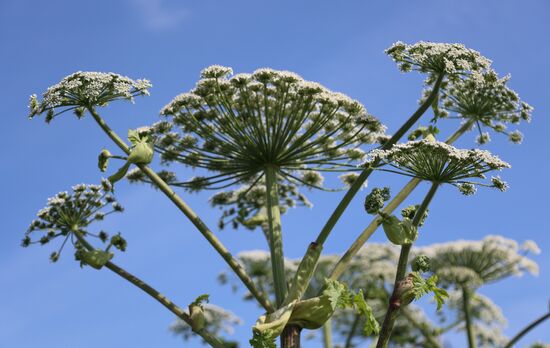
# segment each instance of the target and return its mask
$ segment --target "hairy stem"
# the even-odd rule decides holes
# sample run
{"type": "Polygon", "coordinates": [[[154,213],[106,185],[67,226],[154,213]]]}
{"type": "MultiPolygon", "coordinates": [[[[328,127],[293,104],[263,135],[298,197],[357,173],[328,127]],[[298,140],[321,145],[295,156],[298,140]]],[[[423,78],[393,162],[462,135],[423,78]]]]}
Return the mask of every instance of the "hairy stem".
{"type": "Polygon", "coordinates": [[[465,318],[466,329],[468,341],[468,348],[476,348],[476,342],[473,330],[473,325],[471,315],[470,305],[470,301],[471,291],[463,286],[462,290],[463,298],[462,305],[463,303],[463,310],[465,318]]]}
{"type": "MultiPolygon", "coordinates": [[[[194,225],[210,244],[226,262],[235,273],[241,280],[250,292],[256,299],[268,312],[272,312],[274,309],[267,298],[258,290],[252,280],[240,264],[222,243],[191,208],[173,191],[169,185],[165,182],[150,168],[146,165],[138,165],[142,172],[163,192],[194,225]]],[[[102,129],[122,151],[129,155],[130,149],[126,144],[106,123],[99,115],[94,108],[87,108],[94,119],[102,129]]]]}
{"type": "Polygon", "coordinates": [[[287,325],[284,329],[281,335],[281,348],[300,348],[300,337],[302,328],[297,325],[287,325]]]}
{"type": "MultiPolygon", "coordinates": [[[[409,253],[412,247],[412,244],[404,244],[401,248],[393,291],[380,333],[376,348],[387,348],[395,322],[398,316],[401,305],[401,301],[397,292],[398,284],[405,276],[407,268],[409,253]]],[[[412,223],[415,227],[418,227],[422,218],[435,194],[440,184],[434,182],[431,187],[414,216],[412,223]]]]}
{"type": "Polygon", "coordinates": [[[266,193],[267,210],[269,231],[269,243],[275,293],[277,307],[280,307],[284,300],[286,295],[287,287],[284,265],[284,260],[282,236],[281,219],[279,205],[277,178],[277,173],[276,168],[272,165],[267,165],[265,169],[266,193]]]}
{"type": "MultiPolygon", "coordinates": [[[[381,216],[377,215],[371,222],[362,232],[340,259],[335,266],[330,275],[330,279],[336,280],[344,273],[352,259],[376,230],[382,222],[381,216]]],[[[407,184],[386,206],[382,211],[383,213],[390,214],[403,202],[418,185],[422,181],[417,178],[412,178],[407,184]]],[[[471,128],[473,121],[467,121],[459,129],[446,140],[446,144],[452,144],[461,136],[471,128]]]]}
{"type": "MultiPolygon", "coordinates": [[[[142,290],[156,300],[191,327],[192,322],[189,316],[185,311],[155,289],[142,280],[123,269],[112,262],[108,261],[104,266],[142,290]]],[[[217,348],[221,348],[225,347],[222,341],[212,334],[207,331],[204,328],[195,332],[195,333],[202,337],[210,346],[217,348]]],[[[75,230],[74,233],[80,243],[89,251],[93,251],[94,247],[89,243],[86,240],[83,236],[82,232],[75,230]]]]}
{"type": "Polygon", "coordinates": [[[517,341],[530,331],[550,317],[550,312],[548,312],[531,323],[523,329],[511,339],[508,343],[504,348],[512,348],[517,341]]]}

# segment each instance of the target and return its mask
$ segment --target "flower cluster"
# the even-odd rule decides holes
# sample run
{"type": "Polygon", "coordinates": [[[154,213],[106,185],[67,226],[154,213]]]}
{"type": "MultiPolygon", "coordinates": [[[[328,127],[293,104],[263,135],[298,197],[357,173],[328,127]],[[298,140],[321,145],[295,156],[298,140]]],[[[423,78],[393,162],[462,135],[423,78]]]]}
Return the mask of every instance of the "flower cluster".
{"type": "Polygon", "coordinates": [[[385,51],[398,65],[401,71],[406,72],[413,70],[417,70],[421,72],[438,75],[445,74],[451,80],[456,80],[458,76],[469,72],[482,71],[489,68],[491,64],[490,60],[482,56],[479,52],[467,48],[461,44],[456,44],[425,42],[421,41],[411,45],[408,45],[402,42],[397,42],[385,51]]]}
{"type": "Polygon", "coordinates": [[[149,95],[148,89],[152,86],[148,80],[133,80],[127,77],[113,73],[91,72],[81,72],[79,71],[66,77],[59,83],[47,89],[43,96],[43,100],[39,102],[36,95],[31,95],[29,106],[30,111],[29,119],[46,112],[46,122],[50,122],[56,116],[65,112],[73,110],[78,118],[83,116],[86,108],[97,106],[104,106],[112,101],[121,99],[133,101],[133,97],[141,95],[149,95]]]}
{"type": "Polygon", "coordinates": [[[464,194],[470,194],[476,191],[473,185],[491,186],[503,190],[508,186],[498,177],[493,177],[491,185],[470,180],[476,178],[485,178],[484,174],[490,171],[500,170],[511,166],[497,157],[484,150],[474,149],[470,150],[458,149],[442,142],[436,142],[426,139],[419,141],[410,141],[406,143],[396,145],[388,150],[374,150],[369,153],[369,159],[365,162],[364,166],[375,166],[377,169],[392,172],[441,184],[448,183],[459,187],[464,194]],[[387,169],[382,165],[387,165],[394,169],[387,169]],[[467,187],[470,191],[465,192],[467,187]]]}
{"type": "Polygon", "coordinates": [[[520,246],[516,241],[499,236],[491,235],[480,241],[458,241],[434,245],[418,249],[419,253],[424,254],[430,257],[431,268],[439,277],[442,282],[450,285],[465,286],[473,288],[514,275],[520,275],[526,272],[533,274],[538,274],[538,267],[536,263],[525,255],[529,253],[538,253],[539,249],[534,242],[529,241],[520,246]]]}
{"type": "MultiPolygon", "coordinates": [[[[266,191],[265,180],[259,180],[261,181],[252,187],[245,185],[233,190],[221,191],[215,194],[210,198],[210,202],[213,207],[219,207],[223,212],[218,225],[221,230],[229,223],[235,230],[241,224],[250,230],[267,223],[266,196],[266,191]]],[[[292,207],[300,206],[311,207],[312,205],[306,197],[298,191],[297,186],[287,183],[280,183],[278,187],[279,207],[282,214],[292,207]]]]}
{"type": "MultiPolygon", "coordinates": [[[[101,185],[90,185],[80,184],[72,187],[72,194],[64,191],[48,199],[48,205],[37,213],[37,219],[32,221],[22,241],[22,246],[26,247],[36,243],[44,245],[59,237],[63,240],[59,249],[51,254],[50,258],[52,262],[56,262],[65,244],[69,241],[74,245],[77,250],[76,256],[92,257],[92,254],[86,254],[81,238],[88,236],[99,238],[104,243],[109,240],[108,234],[104,231],[94,234],[87,231],[88,226],[95,221],[101,221],[109,214],[123,211],[122,207],[112,195],[112,186],[108,180],[102,180],[101,185]],[[38,233],[39,237],[33,238],[38,233]]],[[[110,242],[103,256],[108,257],[108,250],[112,245],[123,252],[126,247],[126,241],[118,234],[111,237],[110,242]]],[[[96,252],[96,257],[102,253],[96,252]]]]}
{"type": "Polygon", "coordinates": [[[489,133],[481,131],[482,127],[487,127],[498,133],[505,133],[513,143],[521,143],[523,137],[519,131],[507,132],[507,124],[518,124],[522,121],[530,122],[533,108],[528,104],[520,100],[518,94],[507,86],[510,76],[506,76],[500,79],[494,71],[490,70],[486,72],[470,74],[467,78],[458,80],[451,84],[449,88],[443,90],[438,106],[435,110],[438,117],[447,117],[450,112],[450,117],[474,121],[479,131],[478,144],[484,144],[490,140],[489,133]]]}
{"type": "Polygon", "coordinates": [[[203,70],[195,89],[180,95],[162,109],[161,114],[170,120],[156,123],[152,128],[152,133],[157,137],[156,147],[165,162],[179,162],[194,168],[201,168],[218,173],[210,176],[199,176],[187,182],[187,186],[195,189],[218,188],[246,182],[253,186],[260,181],[266,166],[274,166],[280,178],[294,184],[320,188],[323,181],[319,171],[355,171],[354,163],[365,156],[359,145],[376,142],[385,130],[384,126],[366,111],[360,103],[340,93],[335,93],[316,83],[304,80],[294,73],[269,69],[260,69],[251,74],[239,74],[232,76],[231,68],[212,66],[203,70]]]}

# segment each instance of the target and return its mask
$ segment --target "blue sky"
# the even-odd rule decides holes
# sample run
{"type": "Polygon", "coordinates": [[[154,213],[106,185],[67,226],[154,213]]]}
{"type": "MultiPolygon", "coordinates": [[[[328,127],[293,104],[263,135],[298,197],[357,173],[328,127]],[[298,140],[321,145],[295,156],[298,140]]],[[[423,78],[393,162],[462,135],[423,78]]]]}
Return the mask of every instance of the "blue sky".
{"type": "MultiPolygon", "coordinates": [[[[294,71],[359,100],[393,132],[414,109],[422,87],[422,77],[416,74],[401,74],[382,51],[398,39],[410,43],[421,40],[463,43],[494,60],[494,67],[501,75],[512,73],[511,87],[535,108],[532,123],[522,128],[526,141],[520,146],[512,145],[496,135],[487,147],[514,166],[502,175],[512,186],[506,194],[482,189],[475,197],[464,197],[445,187],[436,197],[418,243],[422,245],[459,239],[480,239],[487,234],[500,234],[520,241],[534,239],[544,252],[535,257],[542,271],[538,277],[513,278],[480,290],[501,306],[509,321],[507,334],[512,335],[547,308],[550,291],[550,225],[547,206],[543,199],[550,196],[547,175],[550,169],[546,142],[550,125],[548,46],[550,3],[546,1],[362,1],[200,1],[134,0],[58,1],[0,0],[0,72],[2,77],[0,112],[4,120],[0,153],[2,174],[0,204],[0,347],[180,347],[183,343],[167,331],[173,316],[161,306],[108,271],[81,270],[67,252],[56,265],[48,262],[51,247],[22,249],[18,244],[35,213],[45,205],[46,198],[79,182],[96,183],[101,176],[96,167],[96,156],[104,146],[114,148],[89,117],[79,121],[69,114],[46,126],[40,118],[31,122],[26,118],[28,95],[40,92],[76,70],[111,71],[137,78],[149,78],[154,85],[150,97],[138,99],[134,105],[119,102],[102,111],[107,121],[119,132],[156,121],[159,110],[176,95],[193,87],[201,69],[212,64],[232,66],[236,72],[249,72],[263,66],[294,71]]],[[[160,193],[145,186],[121,184],[117,193],[127,212],[107,220],[102,227],[112,232],[122,231],[129,241],[129,250],[115,261],[152,284],[183,307],[199,294],[210,292],[212,302],[237,312],[245,321],[233,337],[244,342],[250,336],[250,327],[259,313],[256,307],[216,283],[216,275],[227,267],[194,229],[160,193]]],[[[284,217],[285,254],[291,257],[300,257],[334,207],[339,193],[314,193],[309,196],[316,207],[292,211],[284,217]]],[[[327,241],[325,252],[342,252],[369,221],[360,208],[364,193],[359,195],[327,241]]],[[[224,230],[218,234],[231,251],[265,248],[259,232],[224,230]]],[[[214,228],[218,214],[207,206],[208,193],[183,197],[214,228]]],[[[392,184],[396,191],[402,180],[377,173],[370,178],[371,187],[392,184]]],[[[519,346],[538,339],[550,342],[549,324],[531,332],[519,346]]],[[[473,147],[473,134],[458,142],[463,147],[473,147]]],[[[455,348],[465,346],[464,337],[452,337],[455,348]]],[[[449,120],[442,128],[447,134],[458,125],[449,120]]],[[[371,240],[384,241],[380,231],[371,240]]],[[[416,201],[427,187],[421,185],[416,201]]],[[[196,340],[185,346],[200,347],[196,340]]]]}

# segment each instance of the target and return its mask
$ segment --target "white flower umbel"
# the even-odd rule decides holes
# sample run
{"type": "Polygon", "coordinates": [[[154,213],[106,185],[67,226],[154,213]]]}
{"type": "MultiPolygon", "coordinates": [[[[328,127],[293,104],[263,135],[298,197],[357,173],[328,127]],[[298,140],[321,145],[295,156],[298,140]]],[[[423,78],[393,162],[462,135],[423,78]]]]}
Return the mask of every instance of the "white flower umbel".
{"type": "Polygon", "coordinates": [[[214,65],[203,70],[195,89],[188,93],[181,94],[160,111],[170,122],[160,122],[152,128],[158,139],[156,146],[165,162],[179,162],[195,168],[203,168],[218,174],[203,178],[202,188],[224,187],[239,182],[255,182],[261,176],[266,165],[276,166],[280,182],[285,179],[297,185],[320,187],[322,183],[319,171],[344,171],[355,170],[353,163],[361,159],[364,153],[357,147],[363,144],[376,142],[386,128],[376,119],[367,113],[361,104],[340,93],[335,93],[316,83],[307,81],[293,73],[268,69],[260,69],[251,74],[240,74],[230,77],[232,69],[214,65]]]}
{"type": "Polygon", "coordinates": [[[133,101],[133,97],[141,95],[149,95],[148,89],[152,86],[148,80],[133,80],[127,77],[113,73],[91,72],[76,72],[66,77],[59,83],[49,88],[43,95],[42,101],[38,101],[37,96],[33,94],[30,98],[29,108],[30,110],[29,119],[46,112],[46,122],[50,122],[55,117],[65,112],[73,110],[78,118],[83,116],[86,108],[98,106],[106,106],[109,102],[120,99],[133,101]]]}
{"type": "Polygon", "coordinates": [[[520,100],[518,94],[507,86],[510,76],[499,78],[494,71],[490,70],[482,73],[478,72],[471,74],[466,78],[455,81],[447,88],[442,90],[438,106],[435,110],[437,116],[461,119],[467,121],[472,120],[479,132],[478,143],[483,144],[490,140],[489,133],[483,132],[483,128],[488,128],[498,133],[506,134],[513,143],[521,143],[522,137],[519,131],[507,132],[508,125],[516,125],[523,121],[530,122],[533,109],[530,105],[520,100]]]}
{"type": "Polygon", "coordinates": [[[373,150],[368,154],[369,158],[364,165],[369,166],[375,165],[376,169],[393,172],[439,184],[447,183],[458,187],[465,194],[473,194],[472,185],[476,185],[496,187],[503,190],[507,185],[500,179],[489,184],[478,181],[471,181],[475,179],[483,179],[485,173],[510,167],[510,165],[487,151],[476,149],[469,150],[459,149],[445,143],[426,140],[414,141],[396,145],[388,150],[373,150]],[[386,169],[385,164],[393,169],[386,169]]]}
{"type": "Polygon", "coordinates": [[[277,186],[283,184],[322,189],[321,171],[344,172],[357,169],[356,164],[362,156],[361,151],[351,151],[363,145],[376,142],[385,129],[379,121],[368,113],[360,103],[340,93],[334,93],[317,83],[304,80],[294,73],[263,68],[251,74],[239,74],[231,77],[232,69],[213,65],[203,70],[200,79],[192,91],[178,96],[162,109],[161,113],[168,121],[159,123],[152,129],[157,138],[156,147],[165,163],[178,162],[193,168],[199,168],[209,172],[188,181],[174,184],[193,191],[224,188],[237,184],[245,184],[252,188],[264,178],[266,188],[267,234],[272,254],[273,274],[275,280],[277,306],[284,300],[287,286],[283,262],[282,233],[278,192],[277,186]]]}
{"type": "MultiPolygon", "coordinates": [[[[59,237],[64,240],[59,249],[51,254],[50,259],[54,262],[58,260],[60,253],[68,240],[78,249],[81,238],[88,235],[99,238],[103,242],[108,241],[108,235],[104,231],[94,234],[86,231],[90,224],[96,221],[102,221],[108,214],[124,211],[112,194],[112,186],[108,180],[103,179],[101,185],[91,185],[79,184],[72,187],[72,194],[64,191],[48,199],[48,205],[39,211],[36,219],[32,221],[22,242],[23,247],[38,243],[44,245],[59,237]],[[74,240],[75,234],[79,234],[78,241],[74,240]],[[32,238],[38,233],[38,237],[32,238]]],[[[112,237],[106,252],[112,246],[124,251],[126,246],[126,242],[119,234],[112,237]]]]}
{"type": "Polygon", "coordinates": [[[402,42],[397,42],[385,51],[398,65],[401,71],[408,72],[412,70],[416,70],[420,72],[438,75],[445,74],[451,80],[456,80],[461,75],[476,71],[482,71],[489,68],[491,64],[490,60],[482,56],[479,52],[467,48],[461,44],[437,43],[421,41],[411,45],[408,45],[402,42]]]}
{"type": "MultiPolygon", "coordinates": [[[[214,207],[219,207],[222,211],[218,226],[222,229],[229,224],[235,229],[242,225],[249,229],[253,229],[267,222],[266,201],[266,191],[265,180],[261,179],[256,185],[252,187],[248,184],[244,184],[236,189],[217,192],[210,199],[210,204],[214,207]]],[[[279,206],[282,214],[292,208],[299,206],[312,207],[311,203],[304,195],[299,192],[295,184],[282,182],[278,187],[279,206]]]]}
{"type": "Polygon", "coordinates": [[[533,260],[527,257],[528,253],[538,249],[532,241],[520,247],[516,241],[499,236],[491,235],[480,241],[467,241],[463,240],[440,244],[435,244],[428,247],[416,249],[415,253],[427,255],[430,259],[431,268],[439,277],[441,281],[450,285],[459,286],[464,285],[473,288],[511,276],[519,276],[526,272],[536,275],[538,274],[538,266],[533,260]]]}

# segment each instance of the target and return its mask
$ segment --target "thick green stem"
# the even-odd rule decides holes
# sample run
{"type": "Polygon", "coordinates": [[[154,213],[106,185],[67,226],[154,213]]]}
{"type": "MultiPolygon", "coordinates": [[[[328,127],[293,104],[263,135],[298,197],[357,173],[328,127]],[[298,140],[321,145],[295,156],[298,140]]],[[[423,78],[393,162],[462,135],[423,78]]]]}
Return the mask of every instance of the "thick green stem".
{"type": "MultiPolygon", "coordinates": [[[[340,259],[335,266],[330,275],[330,279],[337,280],[342,275],[349,265],[353,258],[376,230],[382,222],[382,217],[378,214],[362,232],[340,259]]],[[[422,180],[413,177],[407,184],[386,206],[382,211],[384,213],[389,215],[403,202],[418,185],[422,180]]],[[[470,129],[474,122],[472,121],[467,121],[453,134],[445,142],[450,145],[455,142],[458,138],[470,129]]]]}
{"type": "Polygon", "coordinates": [[[550,318],[550,312],[549,312],[534,321],[523,329],[511,339],[508,343],[504,348],[512,348],[516,342],[520,339],[531,330],[546,320],[550,318]]]}
{"type": "Polygon", "coordinates": [[[465,318],[466,329],[468,341],[468,348],[476,348],[476,342],[473,330],[473,325],[471,316],[470,303],[470,299],[471,293],[469,289],[462,287],[463,300],[462,302],[463,306],[463,310],[465,318]]]}
{"type": "Polygon", "coordinates": [[[323,340],[324,348],[332,348],[332,323],[330,317],[323,325],[322,331],[323,335],[323,340]]]}
{"type": "MultiPolygon", "coordinates": [[[[256,287],[252,280],[241,265],[232,255],[228,250],[198,216],[156,173],[146,165],[137,165],[141,170],[178,208],[193,224],[230,267],[241,280],[250,292],[256,299],[269,313],[275,310],[268,300],[256,287]]],[[[122,139],[107,125],[94,108],[88,108],[89,111],[95,120],[102,129],[115,143],[119,148],[127,154],[130,154],[130,149],[122,139]]]]}
{"type": "MultiPolygon", "coordinates": [[[[404,244],[402,246],[397,268],[393,292],[389,302],[388,309],[382,326],[376,348],[387,348],[393,329],[396,320],[402,305],[401,300],[397,291],[399,283],[405,276],[407,269],[409,254],[413,244],[404,244]]],[[[434,182],[421,204],[415,213],[412,223],[415,227],[418,227],[424,214],[427,210],[429,205],[433,198],[439,186],[439,183],[434,182]]]]}
{"type": "Polygon", "coordinates": [[[279,308],[285,299],[287,288],[284,265],[284,260],[282,236],[281,219],[280,215],[276,167],[272,165],[267,165],[265,169],[266,193],[267,210],[269,231],[269,243],[275,293],[277,307],[279,308]]]}
{"type": "MultiPolygon", "coordinates": [[[[140,279],[110,261],[105,264],[105,267],[112,271],[134,285],[142,290],[156,300],[191,327],[192,322],[189,316],[185,311],[155,289],[140,279]]],[[[211,346],[217,348],[221,348],[225,347],[223,342],[203,328],[203,329],[194,332],[199,335],[211,346]]],[[[89,243],[86,240],[83,236],[82,232],[74,229],[74,234],[80,243],[89,251],[93,251],[94,247],[89,243]]]]}

